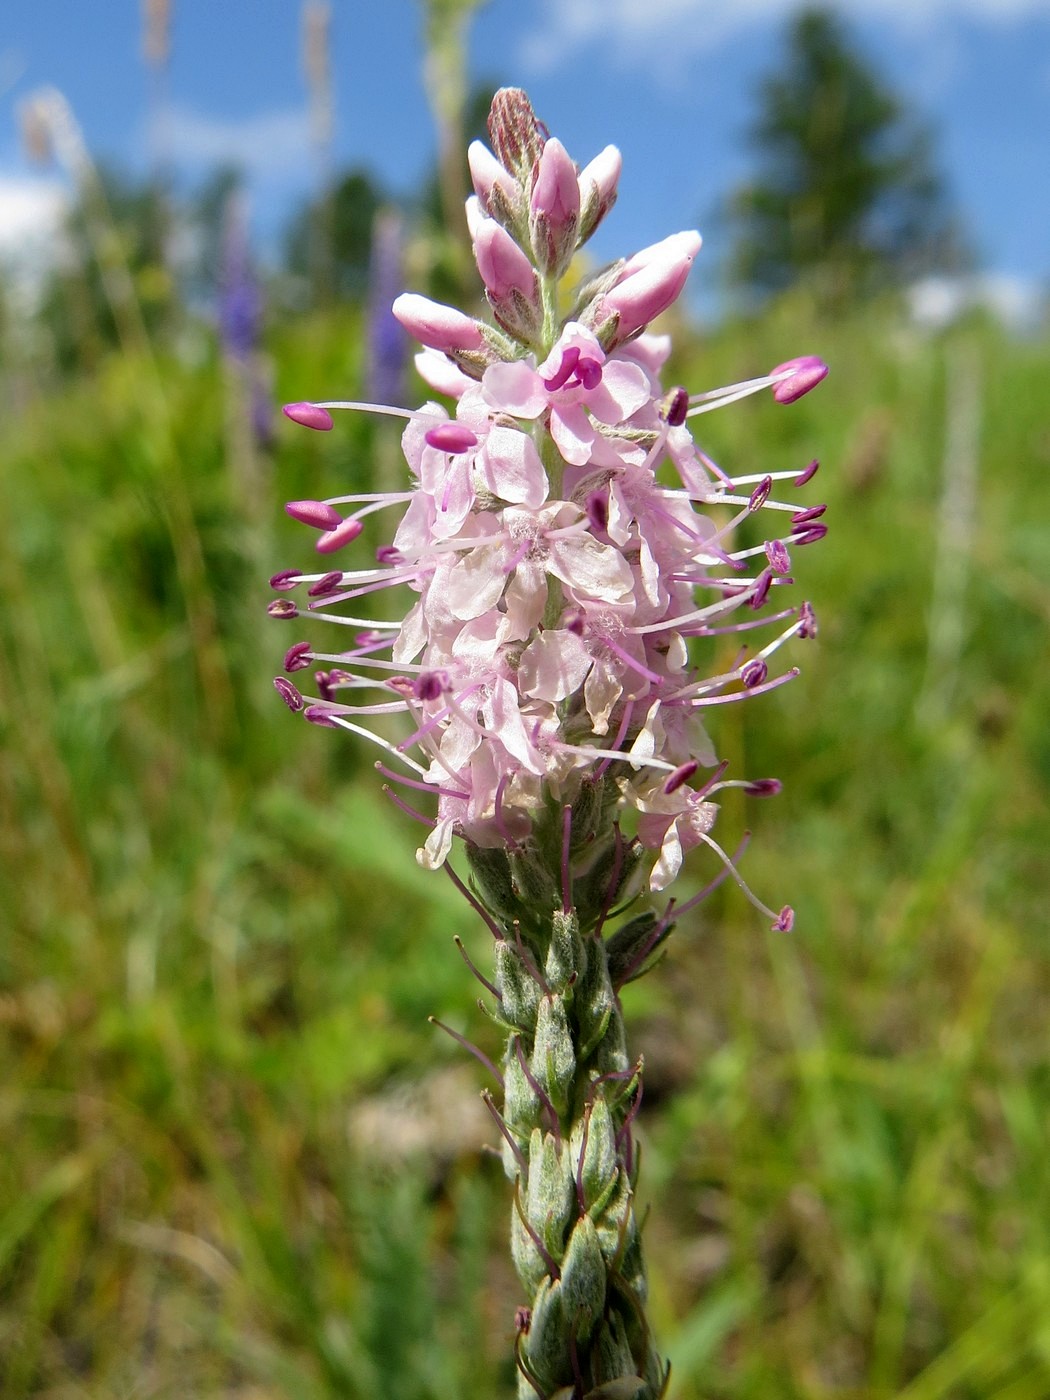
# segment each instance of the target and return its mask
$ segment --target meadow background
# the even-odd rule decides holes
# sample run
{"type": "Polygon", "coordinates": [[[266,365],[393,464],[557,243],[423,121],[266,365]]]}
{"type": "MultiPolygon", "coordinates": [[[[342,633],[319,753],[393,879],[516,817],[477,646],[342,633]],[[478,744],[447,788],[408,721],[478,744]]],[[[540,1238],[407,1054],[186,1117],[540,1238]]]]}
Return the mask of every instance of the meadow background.
{"type": "MultiPolygon", "coordinates": [[[[416,831],[381,797],[371,752],[290,717],[271,690],[289,634],[265,615],[268,575],[306,556],[282,501],[362,489],[398,470],[396,431],[347,416],[326,436],[269,421],[260,404],[331,392],[366,396],[371,366],[366,296],[317,297],[308,277],[269,280],[259,338],[246,347],[215,314],[226,281],[189,294],[135,247],[133,219],[81,170],[85,249],[29,318],[7,299],[0,380],[0,1397],[483,1400],[509,1392],[516,1285],[504,1253],[508,1192],[478,1097],[483,1072],[426,1020],[433,1013],[498,1057],[498,1030],[480,1013],[454,934],[484,968],[488,941],[448,882],[415,866],[416,831]]],[[[834,367],[825,386],[789,410],[758,400],[703,419],[703,446],[731,471],[792,468],[817,455],[830,535],[796,557],[795,574],[822,622],[819,640],[794,648],[803,677],[759,702],[720,710],[714,743],[736,772],[785,780],[777,802],[725,802],[723,830],[754,829],[745,871],[770,902],[797,905],[796,933],[777,936],[725,885],[678,928],[660,971],[623,995],[647,1077],[641,1128],[653,1323],[672,1363],[675,1400],[1041,1400],[1050,1396],[1050,1225],[1047,886],[1050,678],[1050,336],[1035,321],[1022,336],[978,308],[935,329],[918,325],[895,290],[834,308],[806,287],[743,313],[678,324],[674,380],[702,390],[816,350],[834,367]]],[[[422,216],[410,232],[409,274],[446,288],[459,274],[455,248],[422,216]]]]}

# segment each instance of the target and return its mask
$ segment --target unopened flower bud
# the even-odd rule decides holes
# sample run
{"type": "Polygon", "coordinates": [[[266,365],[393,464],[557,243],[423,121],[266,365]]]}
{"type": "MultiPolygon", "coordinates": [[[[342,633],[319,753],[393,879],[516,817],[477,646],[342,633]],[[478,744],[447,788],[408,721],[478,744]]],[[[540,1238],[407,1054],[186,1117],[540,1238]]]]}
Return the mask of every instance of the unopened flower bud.
{"type": "Polygon", "coordinates": [[[533,265],[504,228],[491,219],[484,219],[478,231],[473,245],[478,268],[486,288],[488,300],[498,320],[511,335],[530,343],[542,324],[542,312],[538,279],[533,265]]]}
{"type": "Polygon", "coordinates": [[[615,202],[622,163],[621,153],[615,146],[609,145],[583,169],[578,178],[580,197],[580,217],[578,239],[580,245],[588,239],[615,202]]]}
{"type": "Polygon", "coordinates": [[[521,189],[514,179],[481,141],[474,141],[468,146],[467,157],[471,178],[477,197],[484,212],[506,226],[514,222],[520,211],[522,200],[521,189]]]}
{"type": "Polygon", "coordinates": [[[523,185],[540,157],[546,139],[526,92],[517,88],[502,88],[494,96],[488,119],[488,127],[493,150],[507,171],[523,185]]]}
{"type": "Polygon", "coordinates": [[[470,351],[480,350],[484,343],[480,328],[474,319],[455,308],[447,306],[415,293],[403,293],[395,299],[392,308],[394,315],[406,330],[424,345],[446,352],[453,350],[470,351]]]}
{"type": "Polygon", "coordinates": [[[546,142],[540,158],[530,200],[529,232],[532,249],[538,267],[548,276],[557,276],[567,268],[576,249],[580,210],[580,192],[575,165],[562,143],[554,137],[546,142]]]}
{"type": "Polygon", "coordinates": [[[596,322],[614,315],[619,317],[613,343],[620,344],[642,331],[658,315],[672,305],[682,291],[694,258],[701,245],[700,235],[692,230],[674,235],[638,253],[626,263],[619,281],[599,299],[592,318],[596,322]]]}

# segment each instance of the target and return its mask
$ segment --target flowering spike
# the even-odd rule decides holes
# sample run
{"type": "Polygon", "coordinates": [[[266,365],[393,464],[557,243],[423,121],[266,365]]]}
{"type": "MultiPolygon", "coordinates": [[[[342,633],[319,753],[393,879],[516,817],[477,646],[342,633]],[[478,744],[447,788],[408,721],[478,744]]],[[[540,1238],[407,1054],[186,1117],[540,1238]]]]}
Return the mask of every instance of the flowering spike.
{"type": "Polygon", "coordinates": [[[288,514],[317,530],[322,556],[355,542],[373,512],[390,527],[383,541],[340,570],[274,574],[272,616],[299,616],[287,592],[303,584],[311,618],[344,630],[325,652],[299,641],[285,653],[285,674],[315,667],[316,701],[281,675],[274,684],[285,703],[312,724],[343,730],[383,747],[389,799],[427,832],[417,860],[429,870],[443,867],[494,935],[496,1018],[506,1032],[503,1113],[485,1096],[503,1139],[502,1162],[515,1187],[512,1253],[529,1303],[516,1346],[523,1391],[545,1396],[662,1395],[667,1379],[644,1320],[645,1282],[633,1192],[638,1167],[632,1126],[641,1098],[641,1069],[627,1053],[618,989],[654,965],[673,925],[729,878],[778,931],[793,926],[793,910],[766,908],[737,870],[746,837],[731,857],[715,838],[721,790],[737,787],[758,798],[780,792],[779,780],[730,778],[700,721],[780,687],[799,673],[774,661],[781,645],[817,634],[812,606],[766,606],[791,584],[792,549],[824,536],[823,507],[774,499],[774,482],[804,486],[817,468],[730,477],[693,438],[702,415],[768,389],[784,404],[809,391],[828,371],[810,355],[727,387],[694,394],[660,384],[670,345],[646,327],[680,295],[701,241],[693,230],[676,234],[600,271],[579,290],[568,320],[562,273],[615,199],[621,155],[609,146],[579,174],[567,150],[539,124],[524,92],[497,93],[490,120],[493,150],[472,144],[467,223],[495,325],[410,292],[393,300],[394,317],[427,348],[417,361],[423,379],[455,407],[336,403],[289,405],[292,420],[327,429],[335,406],[402,418],[405,486],[322,501],[291,501],[288,514]],[[691,899],[607,926],[640,892],[667,888],[696,847],[716,871],[691,899]],[[722,637],[770,626],[773,639],[721,662],[722,637]],[[448,861],[457,837],[466,842],[470,888],[448,861]],[[397,613],[387,590],[406,595],[409,609],[397,613]],[[776,526],[746,524],[762,511],[776,526]]]}
{"type": "Polygon", "coordinates": [[[334,421],[329,411],[313,403],[304,401],[287,404],[283,408],[283,413],[292,421],[300,425],[319,431],[330,431],[334,425],[334,421]]]}

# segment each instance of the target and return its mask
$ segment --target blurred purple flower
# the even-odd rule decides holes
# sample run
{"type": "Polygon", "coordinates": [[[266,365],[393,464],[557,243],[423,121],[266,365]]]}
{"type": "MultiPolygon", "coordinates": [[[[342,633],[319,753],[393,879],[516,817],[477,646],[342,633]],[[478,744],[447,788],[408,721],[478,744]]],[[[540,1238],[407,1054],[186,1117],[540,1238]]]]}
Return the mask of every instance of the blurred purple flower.
{"type": "Polygon", "coordinates": [[[375,401],[399,405],[404,401],[408,338],[392,311],[392,303],[402,289],[403,232],[401,215],[394,209],[382,209],[374,221],[368,308],[367,392],[375,401]]]}

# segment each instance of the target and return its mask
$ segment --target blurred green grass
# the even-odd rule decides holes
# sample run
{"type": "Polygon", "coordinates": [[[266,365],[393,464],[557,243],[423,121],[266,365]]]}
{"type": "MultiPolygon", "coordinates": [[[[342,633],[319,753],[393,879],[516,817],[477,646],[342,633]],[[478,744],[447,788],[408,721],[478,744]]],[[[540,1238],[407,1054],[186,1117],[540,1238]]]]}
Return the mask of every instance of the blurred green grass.
{"type": "MultiPolygon", "coordinates": [[[[28,380],[1,419],[0,746],[3,935],[0,954],[0,1397],[375,1397],[398,1400],[509,1395],[515,1285],[502,1251],[508,1194],[476,1107],[480,1071],[426,1023],[433,1012],[493,1051],[499,1042],[451,939],[458,932],[484,969],[487,939],[445,881],[416,868],[410,824],[382,802],[370,752],[292,720],[269,685],[291,633],[265,617],[267,575],[302,558],[301,531],[282,518],[282,500],[358,489],[395,468],[396,438],[348,418],[329,437],[284,430],[247,475],[228,464],[223,370],[213,351],[188,361],[114,356],[88,381],[52,393],[28,380]]],[[[674,375],[695,389],[747,376],[800,351],[819,350],[834,366],[827,385],[789,410],[755,401],[703,419],[704,445],[732,472],[800,468],[814,454],[824,462],[810,497],[829,500],[829,538],[795,553],[795,574],[823,624],[819,640],[793,646],[803,677],[755,704],[724,707],[711,724],[717,749],[741,772],[786,780],[776,803],[726,801],[722,832],[756,828],[744,871],[770,902],[797,904],[797,933],[771,936],[733,888],[721,890],[677,932],[660,972],[627,993],[627,1012],[648,1065],[643,1181],[655,1324],[674,1365],[673,1397],[736,1400],[1044,1400],[1050,1393],[1050,1175],[1047,1168],[1047,792],[1050,787],[1050,430],[1045,411],[1050,345],[1013,341],[987,322],[924,339],[876,308],[834,327],[818,327],[804,303],[784,304],[766,321],[683,342],[674,375]],[[980,410],[979,485],[962,591],[931,615],[949,410],[963,364],[980,410]],[[962,625],[961,652],[931,652],[931,626],[962,625]]],[[[357,391],[360,324],[349,310],[272,332],[278,399],[357,391]]]]}

